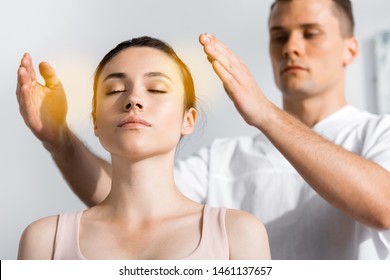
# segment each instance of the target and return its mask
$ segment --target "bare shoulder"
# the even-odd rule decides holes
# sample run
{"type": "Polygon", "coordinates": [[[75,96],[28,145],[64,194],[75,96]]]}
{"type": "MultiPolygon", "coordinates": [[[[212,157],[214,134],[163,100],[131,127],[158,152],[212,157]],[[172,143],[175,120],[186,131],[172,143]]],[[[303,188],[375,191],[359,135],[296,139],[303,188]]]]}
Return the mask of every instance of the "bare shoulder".
{"type": "Polygon", "coordinates": [[[38,219],[40,220],[35,221],[26,227],[20,239],[18,255],[18,259],[42,259],[52,259],[54,248],[54,243],[57,226],[58,219],[58,215],[38,219]]]}
{"type": "Polygon", "coordinates": [[[271,259],[270,252],[267,232],[263,223],[254,215],[244,211],[232,209],[227,209],[225,219],[226,229],[229,242],[230,256],[231,259],[271,259]]]}

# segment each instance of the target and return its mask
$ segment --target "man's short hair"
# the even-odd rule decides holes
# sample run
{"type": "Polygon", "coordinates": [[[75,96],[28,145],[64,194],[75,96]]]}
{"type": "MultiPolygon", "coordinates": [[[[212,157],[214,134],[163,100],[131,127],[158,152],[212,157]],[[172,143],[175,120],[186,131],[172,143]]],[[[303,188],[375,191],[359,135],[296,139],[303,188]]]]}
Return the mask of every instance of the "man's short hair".
{"type": "MultiPolygon", "coordinates": [[[[337,17],[340,19],[340,24],[341,32],[342,36],[346,37],[350,37],[354,35],[354,25],[355,27],[353,12],[352,8],[352,4],[350,0],[331,0],[334,4],[334,6],[337,17]]],[[[275,0],[271,6],[271,12],[276,5],[281,2],[286,2],[295,1],[293,0],[275,0]]]]}

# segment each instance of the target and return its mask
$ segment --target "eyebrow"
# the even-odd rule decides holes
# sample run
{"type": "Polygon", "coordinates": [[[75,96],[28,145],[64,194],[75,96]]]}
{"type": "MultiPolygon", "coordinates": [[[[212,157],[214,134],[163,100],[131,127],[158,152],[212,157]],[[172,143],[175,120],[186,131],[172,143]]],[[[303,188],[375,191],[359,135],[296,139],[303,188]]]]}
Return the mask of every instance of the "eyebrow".
{"type": "MultiPolygon", "coordinates": [[[[303,24],[299,25],[299,27],[304,29],[316,27],[322,27],[322,25],[317,23],[305,23],[307,24],[303,24]]],[[[282,26],[278,25],[276,26],[274,26],[269,29],[270,32],[275,31],[287,30],[286,29],[286,28],[282,26]]]]}
{"type": "Polygon", "coordinates": [[[172,80],[169,76],[164,73],[160,72],[147,72],[149,73],[145,73],[144,76],[145,77],[151,78],[156,77],[162,77],[169,80],[171,83],[172,81],[172,80]]]}
{"type": "MultiPolygon", "coordinates": [[[[121,72],[114,72],[116,73],[111,73],[104,78],[103,82],[109,79],[125,79],[128,77],[125,73],[121,72]]],[[[161,72],[148,72],[143,75],[143,76],[149,78],[158,77],[162,77],[169,80],[171,83],[172,81],[172,79],[167,75],[161,72]]]]}
{"type": "Polygon", "coordinates": [[[103,81],[103,82],[109,79],[115,78],[119,79],[123,79],[127,78],[127,75],[124,73],[111,73],[105,77],[103,81]]]}

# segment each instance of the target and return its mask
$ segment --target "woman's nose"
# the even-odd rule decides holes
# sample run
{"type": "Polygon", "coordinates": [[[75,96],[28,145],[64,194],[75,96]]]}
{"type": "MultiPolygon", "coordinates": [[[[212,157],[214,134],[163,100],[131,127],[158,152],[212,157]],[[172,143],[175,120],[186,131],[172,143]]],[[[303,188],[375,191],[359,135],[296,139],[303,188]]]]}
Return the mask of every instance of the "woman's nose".
{"type": "Polygon", "coordinates": [[[124,110],[128,111],[132,110],[143,111],[144,107],[144,102],[139,97],[135,96],[130,96],[126,101],[124,106],[124,110]]]}
{"type": "Polygon", "coordinates": [[[130,102],[126,104],[125,107],[126,110],[129,110],[133,108],[138,110],[142,110],[143,108],[143,104],[142,106],[141,102],[135,102],[137,103],[130,102]]]}

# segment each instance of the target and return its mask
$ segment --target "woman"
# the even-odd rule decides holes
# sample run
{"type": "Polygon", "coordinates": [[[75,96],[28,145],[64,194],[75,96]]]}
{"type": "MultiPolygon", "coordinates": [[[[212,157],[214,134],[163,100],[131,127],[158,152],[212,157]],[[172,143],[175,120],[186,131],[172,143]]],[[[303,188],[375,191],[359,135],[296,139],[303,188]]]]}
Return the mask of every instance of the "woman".
{"type": "MultiPolygon", "coordinates": [[[[263,224],[252,215],[242,211],[220,208],[214,208],[196,203],[180,193],[175,185],[173,173],[176,147],[181,137],[192,133],[196,122],[195,98],[194,87],[191,75],[185,64],[177,56],[170,46],[160,40],[148,37],[140,37],[121,43],[107,54],[97,67],[94,80],[93,117],[95,134],[105,149],[110,152],[112,161],[112,182],[110,194],[103,202],[89,209],[76,213],[68,213],[44,218],[34,222],[27,227],[21,238],[18,259],[269,259],[270,255],[267,235],[263,224]]],[[[30,73],[30,79],[21,79],[29,83],[36,83],[31,61],[27,64],[22,61],[23,73],[30,73]]]]}

